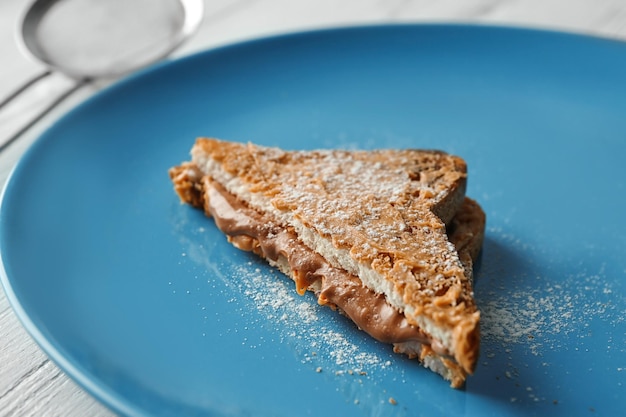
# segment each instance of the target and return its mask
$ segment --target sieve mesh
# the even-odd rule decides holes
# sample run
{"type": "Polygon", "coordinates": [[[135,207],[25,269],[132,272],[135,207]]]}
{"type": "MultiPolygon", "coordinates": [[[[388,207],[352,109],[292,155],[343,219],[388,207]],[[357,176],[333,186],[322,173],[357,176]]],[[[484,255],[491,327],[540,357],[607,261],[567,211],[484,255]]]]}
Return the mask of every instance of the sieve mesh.
{"type": "Polygon", "coordinates": [[[180,2],[176,0],[62,0],[54,3],[42,17],[33,33],[40,57],[50,65],[68,74],[92,77],[113,76],[131,71],[159,58],[179,43],[182,29],[185,22],[185,12],[180,2]]]}

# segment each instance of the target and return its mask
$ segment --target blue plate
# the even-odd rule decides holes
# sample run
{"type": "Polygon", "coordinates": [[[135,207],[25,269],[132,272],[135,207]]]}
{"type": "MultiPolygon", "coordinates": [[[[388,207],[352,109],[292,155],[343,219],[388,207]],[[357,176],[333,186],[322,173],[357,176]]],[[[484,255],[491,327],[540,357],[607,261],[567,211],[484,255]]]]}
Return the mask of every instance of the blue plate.
{"type": "Polygon", "coordinates": [[[568,34],[507,28],[434,25],[406,25],[327,30],[265,39],[217,49],[154,68],[117,84],[81,105],[50,127],[20,161],[4,190],[0,216],[3,281],[9,300],[31,335],[64,370],[101,401],[120,414],[161,416],[428,415],[502,416],[517,415],[619,415],[626,406],[626,219],[619,214],[626,204],[624,157],[626,150],[626,44],[614,41],[568,34]],[[203,135],[291,148],[341,147],[346,148],[401,147],[439,148],[465,157],[469,166],[469,195],[480,201],[488,215],[488,226],[475,291],[482,314],[483,341],[479,365],[463,390],[453,390],[441,378],[367,337],[341,316],[294,292],[292,283],[250,255],[232,248],[202,213],[180,204],[170,185],[167,169],[186,159],[195,137],[203,135]]]}

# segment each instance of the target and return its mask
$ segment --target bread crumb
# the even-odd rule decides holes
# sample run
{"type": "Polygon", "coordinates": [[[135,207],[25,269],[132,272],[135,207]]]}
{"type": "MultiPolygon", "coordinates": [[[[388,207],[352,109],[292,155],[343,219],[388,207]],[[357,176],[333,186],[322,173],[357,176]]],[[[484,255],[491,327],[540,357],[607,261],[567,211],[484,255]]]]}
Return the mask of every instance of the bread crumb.
{"type": "Polygon", "coordinates": [[[389,403],[393,405],[397,405],[397,401],[392,397],[389,398],[389,403]]]}
{"type": "Polygon", "coordinates": [[[321,367],[317,367],[316,370],[317,373],[321,373],[322,372],[322,368],[321,367]]]}

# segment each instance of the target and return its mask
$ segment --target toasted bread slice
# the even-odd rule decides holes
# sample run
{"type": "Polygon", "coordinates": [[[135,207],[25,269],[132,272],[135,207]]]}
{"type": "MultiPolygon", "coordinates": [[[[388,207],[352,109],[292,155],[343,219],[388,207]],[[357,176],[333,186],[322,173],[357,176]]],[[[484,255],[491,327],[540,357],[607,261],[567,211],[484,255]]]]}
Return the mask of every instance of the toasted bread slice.
{"type": "Polygon", "coordinates": [[[479,349],[479,313],[474,302],[471,281],[472,263],[481,248],[485,215],[475,202],[465,198],[466,166],[462,159],[437,151],[407,150],[348,151],[290,151],[209,139],[199,139],[192,150],[192,161],[169,170],[176,190],[183,201],[205,209],[235,246],[258,253],[294,279],[299,293],[309,289],[317,294],[320,303],[339,307],[362,328],[381,341],[393,343],[397,351],[419,357],[423,364],[441,374],[457,388],[474,369],[479,349]],[[452,232],[448,237],[446,223],[452,232]]]}

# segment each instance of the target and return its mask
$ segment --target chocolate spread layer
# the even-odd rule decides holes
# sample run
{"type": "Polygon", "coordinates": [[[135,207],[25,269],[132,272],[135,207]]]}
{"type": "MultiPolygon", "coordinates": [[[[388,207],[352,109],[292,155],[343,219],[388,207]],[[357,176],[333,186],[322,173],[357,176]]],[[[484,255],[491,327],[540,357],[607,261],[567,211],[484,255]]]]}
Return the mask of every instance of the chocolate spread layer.
{"type": "Polygon", "coordinates": [[[277,262],[282,258],[288,262],[298,293],[302,294],[308,289],[316,293],[319,303],[337,307],[353,320],[357,326],[379,341],[386,343],[416,342],[430,346],[436,353],[447,356],[451,355],[445,348],[415,327],[409,324],[403,314],[386,302],[383,295],[377,294],[363,285],[359,278],[344,270],[333,267],[320,255],[299,241],[296,232],[274,222],[266,216],[248,207],[229,193],[220,185],[204,177],[205,212],[213,217],[217,226],[238,249],[251,251],[272,261],[277,262]]]}

